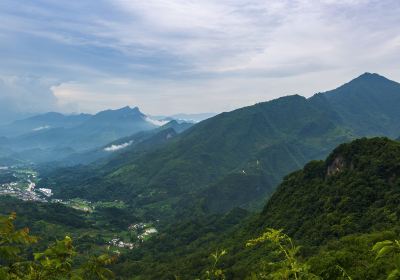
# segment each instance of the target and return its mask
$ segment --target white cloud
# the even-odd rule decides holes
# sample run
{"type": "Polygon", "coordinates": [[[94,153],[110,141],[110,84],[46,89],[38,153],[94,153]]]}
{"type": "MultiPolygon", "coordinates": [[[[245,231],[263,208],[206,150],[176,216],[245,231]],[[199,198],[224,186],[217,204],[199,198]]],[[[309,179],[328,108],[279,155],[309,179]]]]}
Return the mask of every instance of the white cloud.
{"type": "Polygon", "coordinates": [[[124,149],[131,145],[133,142],[134,141],[130,141],[119,145],[116,145],[114,144],[108,147],[104,148],[104,151],[110,152],[114,152],[119,150],[124,149]]]}
{"type": "MultiPolygon", "coordinates": [[[[29,7],[28,15],[40,15],[40,17],[21,17],[7,15],[3,20],[2,28],[16,32],[22,32],[56,41],[62,44],[81,45],[89,45],[114,49],[123,53],[129,57],[153,57],[157,55],[170,56],[186,67],[173,69],[177,73],[184,71],[192,73],[218,73],[250,71],[261,71],[265,75],[279,75],[303,73],[317,66],[330,69],[353,58],[355,50],[362,51],[360,59],[365,59],[365,54],[376,51],[398,32],[400,5],[395,1],[317,1],[301,0],[271,1],[251,0],[245,2],[241,0],[205,0],[201,1],[175,0],[154,0],[142,1],[106,0],[99,3],[105,9],[109,9],[112,16],[105,16],[98,8],[82,4],[66,3],[49,8],[29,7]],[[54,20],[52,26],[40,19],[54,20]],[[65,6],[67,13],[60,11],[60,6],[65,6]],[[72,13],[76,9],[84,11],[79,13],[72,13]]],[[[128,59],[126,63],[141,67],[158,67],[157,62],[151,64],[128,59]]]]}
{"type": "Polygon", "coordinates": [[[345,66],[353,61],[364,60],[372,53],[379,52],[385,42],[392,39],[393,33],[398,33],[400,5],[390,0],[391,5],[375,1],[267,1],[254,0],[245,2],[236,0],[215,1],[209,0],[198,1],[176,0],[168,0],[130,1],[118,0],[113,2],[129,15],[125,20],[104,24],[107,31],[102,34],[113,38],[120,47],[126,47],[138,44],[147,49],[163,51],[174,55],[192,65],[190,71],[207,73],[258,72],[268,76],[300,74],[317,69],[332,69],[345,66]]]}
{"type": "Polygon", "coordinates": [[[154,125],[158,126],[162,126],[168,123],[170,121],[159,120],[153,119],[147,116],[146,115],[145,120],[148,122],[154,125]]]}
{"type": "Polygon", "coordinates": [[[33,129],[33,131],[38,131],[45,130],[51,128],[51,126],[47,125],[43,125],[45,126],[41,126],[33,129]]]}
{"type": "Polygon", "coordinates": [[[59,109],[56,104],[57,100],[50,88],[53,85],[57,83],[55,81],[36,77],[34,76],[0,76],[0,123],[9,121],[26,116],[29,113],[42,112],[59,109]]]}

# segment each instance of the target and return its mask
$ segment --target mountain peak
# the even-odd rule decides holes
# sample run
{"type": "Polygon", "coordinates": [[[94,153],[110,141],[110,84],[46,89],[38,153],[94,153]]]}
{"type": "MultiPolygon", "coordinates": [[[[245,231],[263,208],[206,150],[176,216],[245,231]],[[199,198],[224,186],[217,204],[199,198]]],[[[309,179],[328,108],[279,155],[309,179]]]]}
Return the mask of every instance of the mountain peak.
{"type": "Polygon", "coordinates": [[[124,106],[126,107],[122,107],[118,109],[112,110],[110,111],[136,111],[140,112],[139,108],[136,106],[131,108],[130,106],[124,106]]]}
{"type": "Polygon", "coordinates": [[[382,77],[380,75],[376,73],[366,72],[362,74],[358,77],[370,77],[379,76],[382,77]]]}
{"type": "Polygon", "coordinates": [[[367,72],[363,74],[354,79],[347,83],[342,86],[343,87],[359,86],[376,87],[388,86],[393,87],[393,86],[398,87],[399,83],[395,81],[389,79],[383,76],[376,73],[371,73],[367,72]]]}
{"type": "Polygon", "coordinates": [[[382,80],[389,81],[388,79],[383,76],[380,75],[376,73],[365,72],[365,73],[359,76],[351,81],[349,82],[362,81],[373,81],[382,80]]]}
{"type": "Polygon", "coordinates": [[[112,116],[131,115],[137,115],[144,116],[144,114],[140,111],[138,107],[135,107],[131,108],[130,106],[126,106],[118,109],[110,109],[103,111],[98,112],[95,116],[112,116]]]}
{"type": "MultiPolygon", "coordinates": [[[[367,72],[333,90],[328,91],[323,93],[321,93],[327,97],[349,96],[347,95],[356,93],[360,96],[366,96],[367,93],[371,94],[380,94],[394,91],[398,92],[400,84],[376,73],[371,73],[367,72]]],[[[319,93],[315,95],[320,95],[319,93]]]]}

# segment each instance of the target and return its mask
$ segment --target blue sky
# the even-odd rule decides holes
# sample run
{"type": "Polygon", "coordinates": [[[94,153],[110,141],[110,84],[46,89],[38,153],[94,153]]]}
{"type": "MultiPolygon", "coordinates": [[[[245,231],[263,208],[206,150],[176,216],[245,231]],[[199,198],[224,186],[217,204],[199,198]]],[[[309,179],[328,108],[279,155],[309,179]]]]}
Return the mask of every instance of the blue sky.
{"type": "Polygon", "coordinates": [[[1,0],[0,5],[0,109],[3,113],[56,111],[67,112],[94,112],[107,108],[118,108],[126,105],[139,106],[145,113],[158,114],[220,112],[289,94],[311,95],[316,92],[329,90],[365,72],[377,72],[400,82],[400,1],[326,0],[287,0],[273,1],[251,0],[83,0],[79,1],[53,0],[1,0]]]}

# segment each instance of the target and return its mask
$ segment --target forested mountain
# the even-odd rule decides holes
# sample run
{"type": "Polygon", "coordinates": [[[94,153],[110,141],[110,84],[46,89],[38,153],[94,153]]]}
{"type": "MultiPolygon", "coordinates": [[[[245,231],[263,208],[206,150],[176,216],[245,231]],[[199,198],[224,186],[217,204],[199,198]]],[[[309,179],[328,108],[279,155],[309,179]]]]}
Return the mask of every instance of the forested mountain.
{"type": "Polygon", "coordinates": [[[287,233],[298,239],[305,240],[314,245],[349,234],[383,230],[397,227],[398,217],[400,213],[399,203],[400,197],[400,143],[383,138],[355,140],[351,143],[341,145],[332,152],[325,162],[319,161],[310,162],[302,170],[287,176],[272,197],[262,212],[263,225],[287,229],[287,233]]]}
{"type": "Polygon", "coordinates": [[[400,232],[399,222],[400,206],[399,202],[400,196],[400,143],[386,138],[377,138],[367,139],[363,138],[340,146],[333,151],[325,161],[314,161],[309,163],[301,170],[287,176],[264,208],[258,219],[258,230],[262,231],[266,227],[281,228],[296,240],[306,247],[303,255],[308,257],[310,265],[314,266],[314,271],[326,279],[335,279],[341,275],[339,271],[334,272],[335,263],[341,266],[355,279],[385,279],[394,265],[389,261],[376,261],[374,254],[371,250],[374,243],[386,239],[398,239],[400,232]],[[314,255],[310,259],[307,254],[314,255]]]}
{"type": "MultiPolygon", "coordinates": [[[[193,123],[179,122],[173,120],[155,129],[137,132],[132,135],[118,139],[100,147],[87,151],[79,153],[74,153],[63,159],[57,164],[60,166],[70,166],[84,164],[88,164],[103,159],[102,162],[106,162],[112,158],[117,157],[117,155],[130,153],[130,158],[133,158],[133,154],[137,157],[146,152],[159,147],[171,140],[179,134],[191,127],[193,123]]],[[[125,156],[120,156],[121,159],[125,159],[125,156]]]]}
{"type": "Polygon", "coordinates": [[[398,239],[400,234],[399,218],[400,212],[400,143],[386,138],[362,139],[340,145],[323,161],[311,161],[302,169],[286,176],[260,214],[250,215],[242,210],[236,209],[225,215],[192,218],[172,224],[165,230],[163,235],[157,236],[138,250],[128,255],[114,268],[119,271],[140,271],[138,279],[168,279],[178,274],[185,279],[191,279],[202,273],[208,266],[208,254],[219,249],[226,249],[228,253],[221,261],[220,265],[228,279],[262,279],[261,274],[272,273],[277,267],[268,267],[267,263],[271,264],[279,260],[273,246],[267,242],[266,246],[246,247],[247,241],[260,235],[268,228],[280,229],[293,238],[294,242],[302,247],[297,257],[309,265],[312,273],[320,277],[315,279],[343,279],[343,271],[353,279],[385,279],[395,265],[388,259],[375,259],[375,253],[371,250],[375,243],[388,239],[398,239]],[[260,278],[246,278],[252,275],[260,278]]]}
{"type": "Polygon", "coordinates": [[[221,0],[36,0],[0,0],[0,280],[400,280],[400,0],[221,0]]]}
{"type": "MultiPolygon", "coordinates": [[[[359,139],[335,148],[337,144],[363,135],[380,134],[400,135],[395,121],[381,122],[383,116],[396,120],[395,110],[374,103],[374,115],[364,110],[354,110],[346,115],[330,100],[334,91],[307,99],[297,95],[290,96],[225,113],[192,126],[172,122],[158,129],[129,136],[103,146],[101,151],[115,153],[112,158],[105,158],[90,165],[58,169],[49,173],[42,171],[37,187],[50,187],[64,205],[20,202],[6,198],[0,200],[0,212],[4,214],[16,208],[25,222],[46,241],[61,237],[66,232],[76,240],[79,255],[83,260],[89,252],[101,252],[115,248],[109,243],[117,237],[134,249],[123,248],[117,262],[110,267],[122,279],[195,279],[204,275],[210,266],[209,254],[225,248],[227,253],[218,257],[218,267],[227,279],[262,279],[263,275],[271,275],[287,263],[272,242],[272,237],[288,239],[282,233],[288,234],[299,247],[293,247],[293,257],[302,272],[324,279],[383,279],[397,268],[390,258],[376,258],[376,252],[371,250],[376,242],[399,239],[400,192],[400,143],[386,138],[359,139]],[[151,228],[154,234],[144,241],[141,236],[146,229],[135,230],[143,225],[151,228]],[[274,191],[283,177],[283,181],[265,204],[268,195],[274,191]],[[267,228],[283,229],[279,232],[269,230],[263,235],[267,228]],[[245,246],[251,239],[255,240],[253,246],[245,246]],[[249,211],[260,208],[259,215],[249,211]],[[327,157],[326,161],[310,160],[327,157]],[[65,213],[72,216],[67,219],[62,218],[65,213]]],[[[373,74],[365,74],[337,90],[339,95],[344,88],[357,88],[365,93],[365,99],[378,95],[377,80],[391,85],[388,100],[393,103],[400,85],[373,74]]],[[[354,91],[348,90],[350,101],[355,102],[354,91]]],[[[15,176],[20,174],[9,171],[4,176],[15,176]]],[[[383,85],[379,95],[386,96],[383,85]]]]}
{"type": "MultiPolygon", "coordinates": [[[[377,252],[372,250],[375,244],[387,240],[398,240],[400,235],[399,219],[400,211],[400,143],[386,138],[363,138],[339,146],[323,161],[311,161],[301,169],[286,176],[259,214],[255,214],[236,208],[224,214],[191,213],[171,221],[158,223],[159,233],[133,250],[124,252],[111,269],[122,279],[173,279],[177,277],[184,279],[197,279],[213,266],[209,255],[225,248],[227,253],[218,261],[218,268],[222,270],[227,279],[264,279],[263,275],[271,275],[286,264],[272,241],[267,238],[265,245],[247,246],[248,241],[261,235],[269,228],[281,229],[292,238],[297,247],[295,255],[301,268],[320,279],[333,279],[384,280],[397,266],[390,257],[376,257],[377,252]]],[[[123,208],[97,208],[93,214],[84,214],[72,210],[68,220],[63,219],[60,211],[66,211],[65,206],[41,206],[20,204],[17,209],[22,216],[22,220],[49,239],[45,230],[57,231],[58,236],[67,230],[77,239],[78,248],[88,248],[94,239],[99,247],[104,237],[122,230],[131,223],[142,219],[135,207],[123,208]],[[48,213],[42,208],[52,208],[54,212],[48,213]],[[42,219],[48,221],[50,225],[43,223],[42,219]]],[[[3,211],[10,211],[16,205],[6,200],[0,201],[3,211]]],[[[147,212],[147,217],[158,217],[157,211],[147,212]]],[[[389,248],[396,255],[397,249],[389,248]]],[[[281,279],[271,277],[266,279],[281,279]]]]}
{"type": "MultiPolygon", "coordinates": [[[[217,248],[227,248],[229,253],[221,265],[228,279],[243,279],[253,272],[257,274],[264,269],[259,260],[273,261],[277,258],[265,253],[263,245],[246,249],[244,244],[264,231],[266,227],[281,228],[303,247],[298,257],[310,266],[311,272],[326,279],[335,279],[343,273],[335,267],[339,266],[355,279],[378,279],[392,268],[390,263],[382,261],[376,263],[370,249],[374,243],[386,239],[396,239],[398,235],[398,186],[400,143],[383,138],[363,139],[339,146],[325,161],[311,161],[301,170],[285,176],[311,160],[324,158],[339,144],[362,136],[381,135],[398,136],[400,119],[394,107],[400,94],[400,85],[375,74],[365,74],[338,89],[306,98],[296,95],[288,96],[221,114],[194,125],[173,121],[163,126],[136,133],[102,145],[88,152],[76,154],[72,160],[83,163],[96,159],[95,164],[57,169],[48,173],[43,168],[37,187],[51,188],[57,198],[62,198],[64,204],[93,211],[88,213],[73,212],[72,221],[59,220],[67,206],[51,206],[53,213],[31,211],[32,207],[39,210],[50,207],[5,200],[1,201],[3,211],[11,211],[14,204],[25,222],[32,219],[32,229],[46,236],[47,230],[56,232],[59,239],[64,231],[70,232],[82,248],[101,249],[116,235],[135,243],[139,235],[128,228],[133,224],[152,224],[160,232],[131,251],[125,251],[112,270],[125,279],[137,274],[138,279],[173,279],[175,275],[191,279],[203,273],[209,263],[208,255],[217,248]],[[283,181],[259,215],[237,208],[260,209],[284,176],[283,181]],[[87,230],[92,233],[91,237],[82,237],[87,230]],[[96,245],[90,242],[95,237],[96,245]],[[76,220],[83,226],[75,225],[76,220]],[[379,96],[381,101],[373,101],[379,96]],[[358,103],[366,103],[358,108],[358,103]]],[[[102,134],[113,123],[136,118],[149,123],[139,110],[124,108],[115,115],[113,111],[100,114],[78,125],[88,132],[96,126],[102,134]]]]}
{"type": "Polygon", "coordinates": [[[315,102],[319,99],[326,99],[320,103],[328,102],[333,109],[340,117],[343,124],[350,128],[358,135],[386,135],[390,137],[398,137],[398,133],[400,128],[400,112],[397,107],[400,102],[399,87],[399,83],[387,79],[377,74],[366,73],[352,81],[334,90],[323,93],[317,94],[311,98],[315,102]]]}
{"type": "Polygon", "coordinates": [[[198,205],[207,211],[224,212],[237,206],[250,208],[259,206],[287,173],[302,167],[308,160],[324,158],[336,145],[358,137],[380,135],[398,136],[400,132],[400,117],[393,104],[400,104],[400,85],[379,75],[367,73],[332,91],[317,94],[309,99],[296,95],[288,96],[221,114],[197,124],[165,146],[136,159],[129,160],[129,152],[123,155],[126,164],[122,166],[108,165],[109,169],[97,173],[96,180],[71,183],[66,180],[57,180],[57,174],[53,175],[55,183],[53,187],[58,191],[58,195],[71,196],[84,193],[88,199],[105,199],[104,194],[111,195],[115,199],[121,199],[139,206],[164,205],[178,208],[189,201],[191,205],[198,205]],[[379,102],[373,101],[379,97],[379,102]]]}

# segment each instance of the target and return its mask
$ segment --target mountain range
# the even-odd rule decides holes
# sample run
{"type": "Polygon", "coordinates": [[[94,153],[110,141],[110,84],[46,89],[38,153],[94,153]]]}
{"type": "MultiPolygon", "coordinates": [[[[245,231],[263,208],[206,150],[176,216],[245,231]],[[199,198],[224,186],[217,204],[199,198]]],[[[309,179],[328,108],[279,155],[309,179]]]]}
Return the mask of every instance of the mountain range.
{"type": "Polygon", "coordinates": [[[96,147],[100,145],[137,132],[152,129],[157,126],[146,120],[146,116],[136,108],[125,107],[120,109],[103,111],[93,116],[87,115],[67,116],[51,113],[16,122],[6,127],[3,135],[13,134],[8,132],[10,127],[20,133],[13,138],[11,148],[17,148],[20,146],[24,146],[32,148],[51,149],[51,148],[68,147],[79,150],[83,150],[96,147]],[[22,134],[21,131],[26,131],[27,128],[31,130],[22,134]]]}
{"type": "MultiPolygon", "coordinates": [[[[377,258],[371,248],[378,242],[394,243],[388,240],[397,240],[400,233],[399,221],[400,143],[392,139],[400,137],[400,84],[377,74],[366,73],[333,90],[316,94],[309,98],[293,95],[223,113],[194,124],[174,120],[158,125],[160,121],[147,117],[137,109],[122,108],[123,115],[114,118],[114,111],[107,111],[97,116],[74,116],[80,121],[62,130],[73,131],[80,127],[100,133],[112,126],[113,131],[120,131],[112,124],[136,118],[155,126],[100,144],[91,149],[71,152],[59,162],[38,166],[39,176],[36,188],[51,188],[55,203],[22,202],[9,198],[0,198],[0,213],[7,213],[16,209],[24,222],[46,241],[63,238],[67,232],[76,242],[80,257],[85,258],[89,252],[109,252],[118,248],[118,262],[109,266],[122,279],[200,279],[211,270],[228,279],[259,279],[287,272],[282,266],[325,279],[384,279],[396,269],[396,258],[377,258]],[[274,245],[282,241],[281,248],[289,247],[291,260],[286,260],[274,245]],[[120,248],[109,243],[115,239],[130,243],[134,249],[120,248]],[[249,240],[266,241],[254,246],[246,246],[249,240]],[[152,236],[143,239],[146,229],[151,230],[152,236]]],[[[22,134],[9,138],[0,138],[1,147],[6,148],[10,140],[27,136],[22,134]]],[[[1,178],[6,181],[18,175],[6,169],[1,178]]]]}
{"type": "MultiPolygon", "coordinates": [[[[156,130],[172,120],[165,120],[161,121],[153,119],[144,114],[137,108],[124,107],[116,110],[108,110],[100,112],[94,115],[87,114],[71,115],[65,115],[53,112],[35,116],[25,119],[16,121],[8,125],[0,126],[0,133],[3,137],[1,141],[4,150],[0,156],[39,163],[51,161],[70,160],[73,154],[87,153],[92,152],[113,141],[136,134],[135,133],[156,130]]],[[[76,163],[82,163],[77,160],[76,163]]]]}
{"type": "MultiPolygon", "coordinates": [[[[149,150],[139,157],[125,153],[112,161],[96,167],[94,172],[92,166],[87,168],[93,174],[99,174],[92,181],[83,180],[81,185],[74,179],[72,185],[64,175],[61,181],[58,174],[66,171],[61,170],[49,176],[57,195],[61,197],[72,197],[83,194],[86,199],[120,199],[139,207],[176,209],[172,211],[162,211],[161,215],[173,214],[189,205],[209,212],[225,212],[236,207],[255,209],[260,207],[286,174],[300,168],[310,160],[323,158],[338,144],[357,138],[367,136],[385,136],[394,137],[400,135],[400,114],[395,104],[400,105],[400,84],[376,74],[366,73],[335,90],[316,94],[308,99],[298,95],[288,96],[221,114],[196,124],[162,147],[155,150],[149,150]]],[[[76,173],[85,174],[84,168],[79,168],[76,173]]]]}

